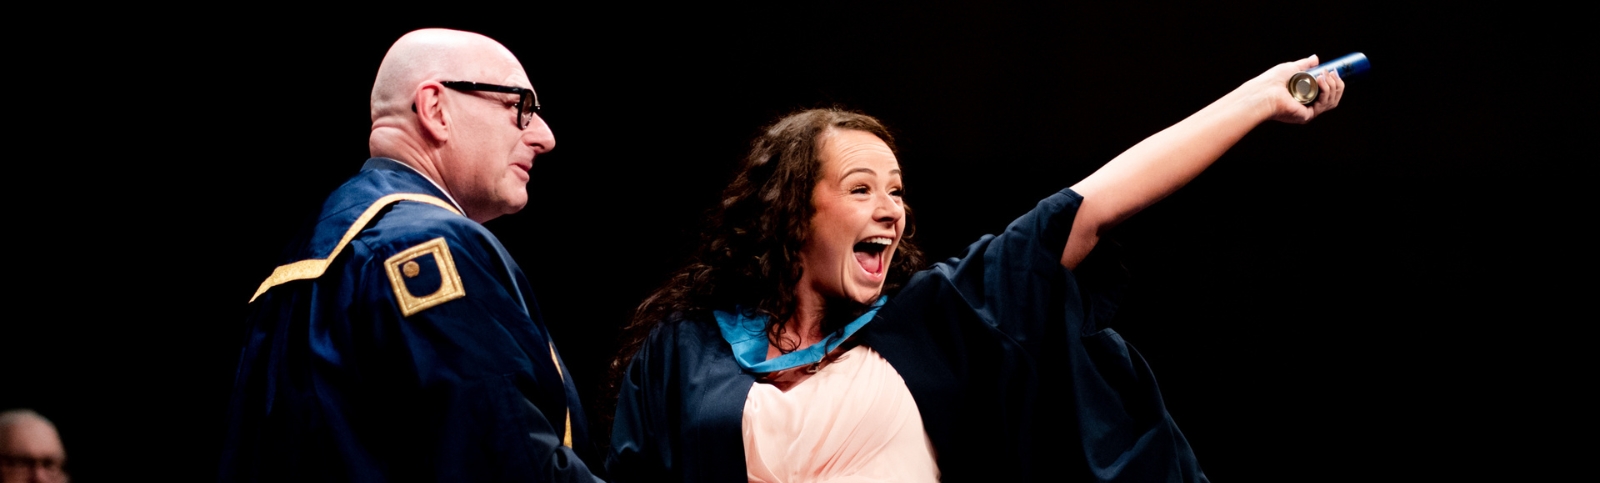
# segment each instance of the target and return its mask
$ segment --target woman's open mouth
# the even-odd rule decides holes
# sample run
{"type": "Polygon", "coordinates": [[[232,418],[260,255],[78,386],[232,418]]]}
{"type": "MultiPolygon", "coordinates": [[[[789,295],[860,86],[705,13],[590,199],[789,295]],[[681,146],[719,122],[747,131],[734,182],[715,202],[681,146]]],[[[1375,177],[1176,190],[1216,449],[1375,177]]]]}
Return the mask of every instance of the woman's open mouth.
{"type": "Polygon", "coordinates": [[[892,238],[879,236],[869,238],[857,243],[853,247],[854,254],[856,259],[867,273],[880,278],[886,270],[886,251],[893,242],[892,238]]]}

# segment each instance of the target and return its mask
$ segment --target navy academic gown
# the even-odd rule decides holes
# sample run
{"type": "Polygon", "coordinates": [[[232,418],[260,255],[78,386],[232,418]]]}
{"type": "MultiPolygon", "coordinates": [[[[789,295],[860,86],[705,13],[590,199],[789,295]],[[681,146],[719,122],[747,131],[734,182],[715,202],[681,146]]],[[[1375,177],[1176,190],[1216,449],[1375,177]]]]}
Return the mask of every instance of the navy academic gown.
{"type": "MultiPolygon", "coordinates": [[[[1068,189],[1047,198],[997,236],[984,236],[964,254],[917,273],[856,336],[879,353],[900,373],[914,398],[935,451],[943,481],[1207,481],[1188,444],[1166,410],[1145,360],[1107,325],[1123,282],[1119,268],[1096,252],[1073,273],[1059,263],[1081,197],[1068,189]]],[[[657,328],[634,358],[620,390],[607,466],[617,481],[746,481],[741,413],[755,376],[740,369],[713,319],[668,322],[657,328]]]]}
{"type": "Polygon", "coordinates": [[[597,481],[583,459],[595,456],[575,389],[552,344],[524,274],[493,235],[481,225],[461,215],[445,194],[420,174],[390,159],[374,158],[328,198],[314,228],[298,242],[251,302],[231,402],[220,477],[226,481],[597,481]]]}

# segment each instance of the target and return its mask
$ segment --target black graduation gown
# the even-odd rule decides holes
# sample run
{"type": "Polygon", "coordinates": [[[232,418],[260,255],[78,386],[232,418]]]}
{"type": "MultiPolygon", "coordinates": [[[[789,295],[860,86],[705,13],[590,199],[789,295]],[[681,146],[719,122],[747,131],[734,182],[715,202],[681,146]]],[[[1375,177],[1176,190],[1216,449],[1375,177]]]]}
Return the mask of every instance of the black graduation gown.
{"type": "MultiPolygon", "coordinates": [[[[934,446],[943,481],[1068,479],[1094,481],[1207,481],[1189,445],[1166,410],[1146,362],[1107,323],[1114,310],[1120,272],[1098,252],[1073,273],[1058,263],[1082,197],[1068,189],[1046,198],[999,235],[982,237],[963,254],[917,273],[856,336],[879,353],[899,372],[912,393],[934,446]]],[[[617,481],[746,481],[740,413],[755,376],[741,371],[715,322],[708,319],[668,322],[657,328],[634,358],[620,391],[607,467],[617,481]]]]}

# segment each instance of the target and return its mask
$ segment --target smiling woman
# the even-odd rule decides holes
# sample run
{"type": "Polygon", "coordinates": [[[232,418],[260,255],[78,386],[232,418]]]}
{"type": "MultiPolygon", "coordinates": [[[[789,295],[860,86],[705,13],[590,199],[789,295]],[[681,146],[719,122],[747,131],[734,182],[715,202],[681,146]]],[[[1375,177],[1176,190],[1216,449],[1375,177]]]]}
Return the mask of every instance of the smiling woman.
{"type": "MultiPolygon", "coordinates": [[[[811,234],[802,247],[797,320],[805,324],[819,320],[826,299],[845,299],[864,305],[876,300],[884,285],[887,261],[891,261],[905,224],[900,168],[893,151],[875,135],[860,131],[844,129],[825,131],[821,136],[821,176],[813,190],[812,201],[815,211],[811,220],[811,234]]],[[[814,335],[808,330],[799,330],[802,340],[814,335]]]]}
{"type": "Polygon", "coordinates": [[[756,139],[742,169],[711,216],[699,254],[639,307],[612,371],[618,397],[607,467],[617,481],[760,481],[765,482],[997,480],[1206,481],[1188,444],[1167,411],[1143,358],[1109,326],[1120,276],[1094,249],[1102,232],[1189,182],[1261,121],[1305,122],[1338,104],[1344,85],[1335,74],[1317,80],[1327,96],[1310,107],[1297,103],[1282,86],[1291,75],[1316,65],[1315,57],[1276,66],[1188,118],[1140,142],[1079,183],[1046,198],[1000,234],[981,238],[962,255],[921,271],[892,137],[877,119],[836,109],[803,111],[783,118],[756,139]]]}
{"type": "MultiPolygon", "coordinates": [[[[883,291],[898,288],[922,263],[921,252],[901,233],[907,226],[908,209],[900,200],[900,171],[888,129],[872,117],[841,110],[811,110],[789,115],[767,129],[755,142],[742,170],[725,191],[702,236],[701,251],[640,307],[614,372],[620,374],[622,364],[643,342],[643,337],[658,323],[692,313],[704,314],[737,306],[772,320],[777,335],[794,319],[823,324],[815,328],[826,334],[842,326],[837,317],[821,317],[819,310],[858,314],[883,291]],[[868,274],[856,257],[874,254],[869,246],[857,251],[858,242],[886,242],[889,247],[876,253],[878,267],[868,274]],[[825,302],[854,292],[855,307],[825,302]],[[876,278],[876,289],[867,287],[867,278],[876,278]],[[850,283],[844,279],[851,274],[862,275],[850,283]],[[813,237],[829,243],[808,243],[813,237]]],[[[802,341],[773,336],[774,346],[786,352],[802,347],[802,341]]]]}
{"type": "Polygon", "coordinates": [[[744,165],[712,215],[697,257],[640,306],[612,374],[623,394],[616,421],[619,479],[657,482],[678,467],[684,481],[718,480],[743,481],[748,474],[783,482],[785,473],[809,472],[840,451],[852,456],[831,465],[834,475],[920,475],[914,480],[936,479],[938,470],[910,392],[890,364],[853,336],[922,263],[921,253],[909,239],[908,209],[903,202],[902,174],[888,129],[871,116],[827,108],[790,114],[770,127],[754,143],[744,165]],[[683,384],[717,386],[719,390],[695,391],[689,402],[644,403],[642,385],[618,380],[633,361],[630,379],[648,376],[637,366],[677,345],[660,340],[669,334],[705,339],[688,346],[709,349],[705,354],[683,353],[682,357],[708,356],[711,365],[683,364],[667,370],[685,370],[683,384]],[[713,451],[684,462],[650,461],[669,449],[697,445],[668,431],[642,426],[639,417],[672,426],[715,427],[718,440],[764,445],[767,451],[752,451],[749,462],[734,453],[713,451]],[[874,422],[871,441],[851,441],[848,450],[828,444],[829,434],[856,429],[874,422]],[[846,394],[872,396],[869,404],[857,404],[846,394]],[[680,411],[702,412],[707,418],[679,416],[680,411]],[[645,442],[646,434],[668,439],[645,442]],[[809,429],[798,433],[787,430],[798,425],[809,429]],[[813,452],[820,444],[833,449],[813,452]]]}

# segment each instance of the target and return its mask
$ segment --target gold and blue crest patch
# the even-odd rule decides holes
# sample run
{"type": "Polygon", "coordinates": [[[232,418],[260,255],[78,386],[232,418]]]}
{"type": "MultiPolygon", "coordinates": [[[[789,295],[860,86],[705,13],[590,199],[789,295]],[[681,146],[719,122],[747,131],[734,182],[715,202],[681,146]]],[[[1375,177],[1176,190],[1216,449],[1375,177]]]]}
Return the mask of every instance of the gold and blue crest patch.
{"type": "Polygon", "coordinates": [[[388,277],[403,315],[408,316],[439,304],[465,296],[464,288],[445,239],[440,237],[410,248],[391,257],[385,262],[388,277]]]}

